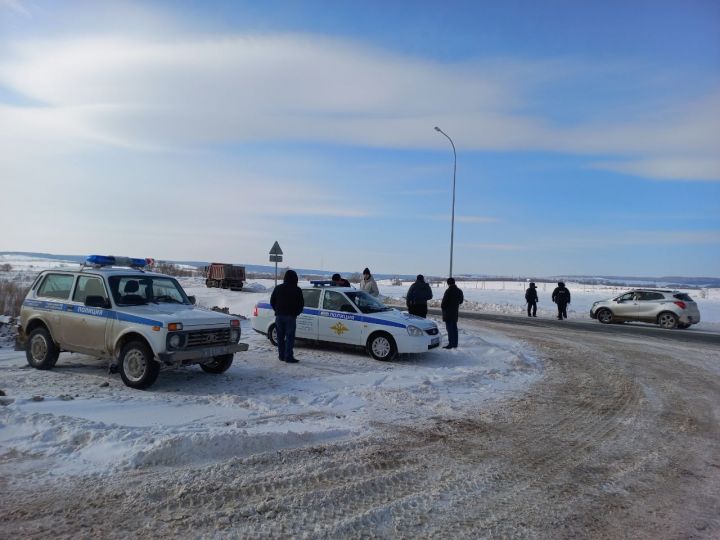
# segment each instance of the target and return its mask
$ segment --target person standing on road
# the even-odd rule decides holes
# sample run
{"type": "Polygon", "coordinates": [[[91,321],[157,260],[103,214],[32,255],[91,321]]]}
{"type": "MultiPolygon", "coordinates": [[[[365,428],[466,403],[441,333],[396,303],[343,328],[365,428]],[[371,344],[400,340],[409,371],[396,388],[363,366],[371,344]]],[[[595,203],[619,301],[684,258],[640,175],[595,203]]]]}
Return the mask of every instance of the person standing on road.
{"type": "Polygon", "coordinates": [[[528,317],[536,317],[538,297],[535,282],[530,282],[525,294],[525,298],[527,303],[527,313],[528,317]]]}
{"type": "Polygon", "coordinates": [[[379,297],[379,290],[377,284],[375,280],[372,276],[369,269],[365,268],[363,272],[362,278],[360,282],[360,289],[375,297],[379,297]]]}
{"type": "Polygon", "coordinates": [[[289,269],[285,272],[283,283],[275,287],[271,295],[270,303],[275,313],[275,323],[277,335],[278,355],[279,360],[289,363],[297,363],[293,353],[296,329],[296,319],[304,310],[304,300],[302,291],[298,286],[298,276],[294,270],[289,269]]]}
{"type": "Polygon", "coordinates": [[[427,315],[428,308],[427,303],[433,296],[432,291],[428,283],[426,283],[422,274],[418,274],[415,282],[409,288],[406,298],[406,303],[410,314],[425,318],[427,315]]]}
{"type": "Polygon", "coordinates": [[[448,345],[444,346],[445,349],[450,349],[457,348],[458,344],[458,331],[459,307],[464,301],[463,291],[456,286],[454,278],[451,277],[447,279],[448,287],[445,292],[441,303],[442,317],[445,323],[448,336],[448,345]]]}
{"type": "Polygon", "coordinates": [[[571,301],[570,291],[566,288],[564,282],[560,281],[552,294],[552,301],[556,303],[558,308],[558,320],[567,319],[567,313],[566,309],[571,301]]]}

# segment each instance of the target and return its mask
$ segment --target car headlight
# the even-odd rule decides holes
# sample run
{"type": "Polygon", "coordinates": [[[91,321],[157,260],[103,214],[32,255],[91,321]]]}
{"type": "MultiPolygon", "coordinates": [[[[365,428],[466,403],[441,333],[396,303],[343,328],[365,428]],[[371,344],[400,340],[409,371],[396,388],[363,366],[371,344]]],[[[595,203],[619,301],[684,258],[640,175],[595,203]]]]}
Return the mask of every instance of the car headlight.
{"type": "Polygon", "coordinates": [[[424,335],[424,334],[423,330],[417,327],[412,325],[408,325],[407,327],[407,331],[410,336],[420,336],[424,335]]]}
{"type": "Polygon", "coordinates": [[[234,327],[231,331],[231,342],[235,343],[235,342],[239,341],[240,337],[240,329],[234,329],[234,327]]]}
{"type": "Polygon", "coordinates": [[[169,346],[173,348],[178,348],[180,345],[182,341],[181,337],[179,334],[175,334],[171,336],[170,337],[168,341],[169,346]]]}

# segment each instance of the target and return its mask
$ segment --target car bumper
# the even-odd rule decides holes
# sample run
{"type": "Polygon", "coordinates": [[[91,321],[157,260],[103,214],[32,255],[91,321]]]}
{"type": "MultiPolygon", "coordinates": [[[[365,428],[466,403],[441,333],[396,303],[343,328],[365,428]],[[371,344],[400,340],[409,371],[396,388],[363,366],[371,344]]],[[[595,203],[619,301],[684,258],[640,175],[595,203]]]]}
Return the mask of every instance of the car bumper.
{"type": "Polygon", "coordinates": [[[27,336],[26,336],[22,326],[18,325],[17,327],[17,331],[14,349],[16,351],[25,351],[26,349],[27,336]]]}
{"type": "Polygon", "coordinates": [[[166,365],[185,365],[205,362],[214,357],[248,350],[248,344],[244,343],[239,343],[231,345],[226,345],[189,350],[185,350],[162,353],[158,354],[159,359],[166,365]]]}
{"type": "Polygon", "coordinates": [[[438,335],[429,337],[421,337],[417,339],[407,339],[397,343],[398,349],[398,353],[402,354],[405,353],[419,353],[426,352],[431,349],[439,347],[441,339],[439,333],[438,335]]]}

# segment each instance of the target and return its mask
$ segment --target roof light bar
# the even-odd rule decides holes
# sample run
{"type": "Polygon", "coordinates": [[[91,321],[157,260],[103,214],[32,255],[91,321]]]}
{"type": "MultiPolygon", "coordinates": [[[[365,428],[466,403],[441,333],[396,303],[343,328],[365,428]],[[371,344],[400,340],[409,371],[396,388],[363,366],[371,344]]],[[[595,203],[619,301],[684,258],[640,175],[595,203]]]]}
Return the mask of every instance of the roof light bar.
{"type": "Polygon", "coordinates": [[[148,264],[147,259],[110,256],[92,255],[86,258],[86,264],[100,266],[124,266],[136,268],[142,268],[148,264]]]}

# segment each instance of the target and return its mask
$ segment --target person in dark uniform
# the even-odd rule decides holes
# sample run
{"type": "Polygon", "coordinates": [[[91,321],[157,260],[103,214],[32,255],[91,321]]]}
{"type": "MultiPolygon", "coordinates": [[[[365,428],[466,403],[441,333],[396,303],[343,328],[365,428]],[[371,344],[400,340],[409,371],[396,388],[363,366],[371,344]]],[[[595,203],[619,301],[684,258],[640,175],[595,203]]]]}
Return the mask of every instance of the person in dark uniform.
{"type": "Polygon", "coordinates": [[[464,301],[463,291],[456,286],[454,278],[451,277],[447,279],[448,287],[444,294],[441,304],[442,318],[445,323],[448,336],[448,345],[444,346],[445,349],[450,349],[457,348],[458,344],[458,329],[459,307],[464,301]]]}
{"type": "Polygon", "coordinates": [[[410,314],[425,318],[427,315],[428,308],[427,303],[433,296],[431,288],[429,284],[425,282],[424,277],[422,274],[417,275],[416,281],[410,286],[406,298],[406,303],[410,314]]]}
{"type": "Polygon", "coordinates": [[[297,363],[293,353],[296,329],[296,319],[304,310],[304,300],[301,289],[297,286],[298,280],[297,272],[290,269],[285,272],[283,283],[275,287],[271,295],[270,303],[275,313],[275,322],[277,334],[278,352],[279,360],[289,363],[297,363]]]}
{"type": "Polygon", "coordinates": [[[337,273],[332,276],[331,280],[335,286],[349,287],[351,286],[350,282],[346,279],[342,278],[340,274],[338,273],[337,273]]]}
{"type": "Polygon", "coordinates": [[[525,294],[525,298],[527,303],[527,313],[528,317],[536,317],[538,297],[535,283],[531,282],[525,294]]]}
{"type": "Polygon", "coordinates": [[[564,282],[560,281],[552,294],[552,301],[556,303],[558,308],[558,320],[567,319],[567,313],[566,309],[571,301],[570,291],[566,288],[564,282]]]}

